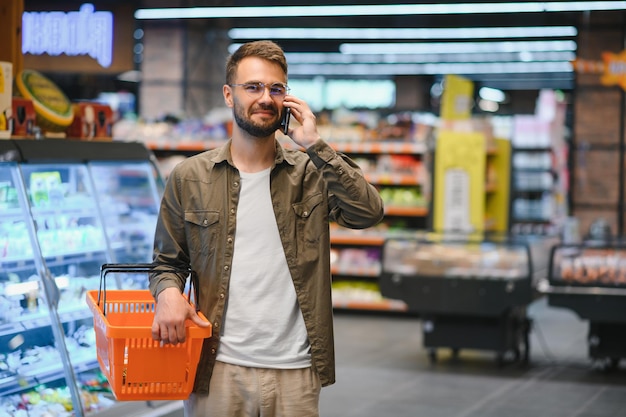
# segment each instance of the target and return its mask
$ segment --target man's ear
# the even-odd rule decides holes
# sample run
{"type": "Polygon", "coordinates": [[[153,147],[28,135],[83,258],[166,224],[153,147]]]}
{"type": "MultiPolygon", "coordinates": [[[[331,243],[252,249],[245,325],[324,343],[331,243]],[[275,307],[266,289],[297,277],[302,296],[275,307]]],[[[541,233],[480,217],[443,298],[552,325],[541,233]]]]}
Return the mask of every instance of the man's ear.
{"type": "Polygon", "coordinates": [[[232,90],[228,85],[224,85],[223,88],[223,94],[225,102],[226,105],[230,108],[234,107],[233,101],[232,90]]]}

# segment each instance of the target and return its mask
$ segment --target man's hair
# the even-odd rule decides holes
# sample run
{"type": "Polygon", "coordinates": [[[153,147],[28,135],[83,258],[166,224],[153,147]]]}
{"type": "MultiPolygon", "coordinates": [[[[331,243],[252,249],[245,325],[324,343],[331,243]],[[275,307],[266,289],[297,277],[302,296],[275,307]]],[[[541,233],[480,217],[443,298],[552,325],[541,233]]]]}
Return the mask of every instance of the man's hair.
{"type": "Polygon", "coordinates": [[[242,59],[249,57],[256,57],[278,64],[287,76],[287,67],[288,67],[284,52],[280,46],[273,42],[268,40],[261,40],[246,43],[242,45],[227,59],[226,66],[226,83],[231,85],[234,81],[237,68],[242,59]]]}

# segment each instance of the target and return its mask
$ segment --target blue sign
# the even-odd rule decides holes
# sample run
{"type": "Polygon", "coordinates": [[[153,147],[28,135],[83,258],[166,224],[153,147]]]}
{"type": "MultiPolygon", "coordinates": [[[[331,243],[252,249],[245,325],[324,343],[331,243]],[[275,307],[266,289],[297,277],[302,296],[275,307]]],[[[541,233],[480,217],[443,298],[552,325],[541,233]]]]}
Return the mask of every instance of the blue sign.
{"type": "Polygon", "coordinates": [[[22,20],[22,53],[37,55],[47,54],[53,56],[64,54],[70,56],[87,55],[95,59],[103,67],[108,67],[112,64],[113,50],[113,13],[101,11],[95,12],[93,4],[82,4],[77,12],[24,12],[22,20]]]}

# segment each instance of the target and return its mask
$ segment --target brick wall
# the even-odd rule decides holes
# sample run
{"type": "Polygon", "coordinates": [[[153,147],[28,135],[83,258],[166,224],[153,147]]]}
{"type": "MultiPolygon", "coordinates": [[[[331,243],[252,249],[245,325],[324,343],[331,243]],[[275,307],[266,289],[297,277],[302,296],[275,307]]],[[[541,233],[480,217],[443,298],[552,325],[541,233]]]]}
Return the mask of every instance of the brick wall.
{"type": "MultiPolygon", "coordinates": [[[[620,189],[624,183],[623,174],[624,131],[623,127],[625,120],[624,97],[625,92],[619,86],[605,86],[601,84],[600,74],[578,74],[574,99],[573,137],[571,154],[572,162],[572,178],[571,193],[572,215],[579,219],[581,234],[587,233],[590,224],[597,218],[605,218],[611,226],[613,233],[624,233],[623,200],[623,193],[620,189]]],[[[624,36],[624,27],[626,20],[626,13],[608,12],[582,15],[579,27],[578,58],[602,62],[602,52],[618,53],[625,49],[624,36]]]]}

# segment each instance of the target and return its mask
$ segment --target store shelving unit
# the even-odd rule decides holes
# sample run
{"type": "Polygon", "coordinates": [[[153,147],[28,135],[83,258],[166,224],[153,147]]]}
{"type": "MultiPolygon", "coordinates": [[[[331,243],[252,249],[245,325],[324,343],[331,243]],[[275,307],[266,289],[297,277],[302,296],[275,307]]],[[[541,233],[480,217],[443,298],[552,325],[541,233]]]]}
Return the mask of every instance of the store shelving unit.
{"type": "Polygon", "coordinates": [[[509,225],[510,172],[511,154],[510,142],[506,139],[490,138],[478,131],[460,131],[448,130],[439,133],[435,151],[433,181],[433,229],[438,231],[451,230],[467,233],[483,233],[487,232],[506,233],[509,225]]]}
{"type": "Polygon", "coordinates": [[[547,234],[547,228],[552,224],[554,217],[554,208],[553,193],[556,172],[552,169],[552,148],[536,147],[538,148],[514,148],[512,162],[512,177],[513,181],[512,188],[511,211],[511,229],[517,233],[534,234],[547,234]]]}
{"type": "Polygon", "coordinates": [[[424,143],[390,141],[380,142],[336,143],[331,145],[338,151],[349,155],[361,166],[368,181],[378,189],[385,203],[385,217],[379,226],[360,231],[348,230],[331,225],[331,266],[333,274],[333,301],[336,309],[387,311],[396,312],[406,312],[406,306],[402,301],[383,298],[377,285],[381,270],[381,261],[382,247],[386,238],[396,233],[405,233],[425,229],[428,217],[429,176],[426,167],[426,147],[424,143]]]}
{"type": "Polygon", "coordinates": [[[565,116],[565,104],[558,99],[553,91],[542,90],[537,101],[536,114],[512,116],[511,140],[513,145],[512,154],[512,180],[510,226],[511,233],[518,235],[533,235],[546,236],[558,234],[561,230],[568,211],[567,206],[569,187],[568,145],[566,141],[565,116]]]}
{"type": "Polygon", "coordinates": [[[554,246],[551,255],[548,281],[543,281],[540,290],[547,295],[549,305],[569,309],[575,312],[580,318],[589,322],[588,341],[588,354],[598,367],[608,370],[616,368],[621,360],[626,357],[626,244],[619,242],[592,242],[570,245],[563,244],[554,246]]]}
{"type": "MultiPolygon", "coordinates": [[[[99,288],[99,269],[104,263],[151,261],[153,238],[162,184],[150,153],[143,145],[134,143],[84,142],[72,140],[24,140],[0,140],[0,364],[0,412],[15,407],[43,407],[71,409],[76,417],[97,413],[109,408],[117,409],[117,415],[130,415],[130,408],[117,403],[107,391],[96,357],[92,316],[85,301],[85,291],[99,288]]],[[[127,289],[147,288],[147,281],[122,277],[110,286],[127,289]]],[[[135,403],[131,409],[147,408],[146,403],[135,403]]]]}
{"type": "MultiPolygon", "coordinates": [[[[529,343],[530,321],[526,314],[527,306],[534,300],[535,294],[533,287],[536,272],[541,269],[532,259],[530,244],[505,238],[486,238],[482,236],[429,234],[421,238],[398,237],[386,240],[383,251],[383,269],[380,281],[381,291],[385,296],[405,301],[410,312],[417,313],[422,319],[423,344],[428,351],[431,361],[437,361],[437,349],[450,348],[455,356],[462,349],[472,349],[494,351],[499,365],[511,359],[527,363],[529,359],[529,343]]],[[[534,245],[546,246],[547,242],[537,241],[534,245]]]]}

